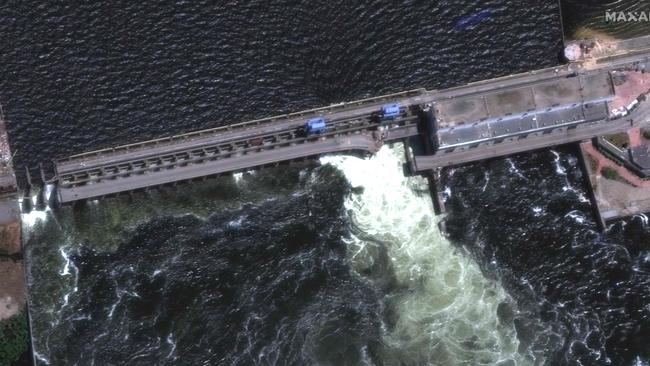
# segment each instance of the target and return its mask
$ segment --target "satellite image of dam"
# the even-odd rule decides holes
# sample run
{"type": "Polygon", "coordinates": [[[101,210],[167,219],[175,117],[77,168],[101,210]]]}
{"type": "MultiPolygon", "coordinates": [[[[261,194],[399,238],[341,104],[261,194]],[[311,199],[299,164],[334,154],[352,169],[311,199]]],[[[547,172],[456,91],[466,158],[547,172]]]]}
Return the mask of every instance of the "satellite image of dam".
{"type": "Polygon", "coordinates": [[[0,5],[0,181],[0,366],[88,365],[377,366],[554,366],[573,365],[650,366],[650,0],[320,1],[151,1],[59,2],[10,0],[0,5]]]}

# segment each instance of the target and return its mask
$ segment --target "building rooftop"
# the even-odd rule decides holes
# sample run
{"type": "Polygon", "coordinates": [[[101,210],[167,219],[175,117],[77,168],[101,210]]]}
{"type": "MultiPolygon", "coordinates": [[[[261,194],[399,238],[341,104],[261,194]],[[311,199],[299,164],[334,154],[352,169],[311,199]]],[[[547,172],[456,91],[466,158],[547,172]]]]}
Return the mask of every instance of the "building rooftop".
{"type": "Polygon", "coordinates": [[[517,87],[494,91],[484,94],[465,97],[453,98],[436,103],[435,110],[439,128],[453,127],[491,120],[497,120],[502,117],[520,115],[535,111],[543,111],[553,107],[566,106],[582,103],[594,103],[605,100],[611,100],[614,96],[614,88],[609,73],[595,73],[593,74],[562,78],[530,86],[517,87]]]}

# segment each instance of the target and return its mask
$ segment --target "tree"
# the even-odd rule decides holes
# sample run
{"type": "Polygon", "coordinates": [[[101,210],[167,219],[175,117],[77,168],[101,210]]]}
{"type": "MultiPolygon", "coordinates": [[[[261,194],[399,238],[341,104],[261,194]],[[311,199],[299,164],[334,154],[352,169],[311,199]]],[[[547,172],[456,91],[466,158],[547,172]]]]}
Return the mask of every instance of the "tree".
{"type": "Polygon", "coordinates": [[[25,313],[22,312],[0,322],[0,366],[7,366],[18,360],[21,355],[26,351],[27,351],[29,342],[27,317],[25,313]]]}
{"type": "Polygon", "coordinates": [[[602,172],[602,176],[606,178],[607,179],[614,180],[618,180],[620,177],[617,171],[614,169],[610,167],[604,167],[601,172],[602,172]]]}

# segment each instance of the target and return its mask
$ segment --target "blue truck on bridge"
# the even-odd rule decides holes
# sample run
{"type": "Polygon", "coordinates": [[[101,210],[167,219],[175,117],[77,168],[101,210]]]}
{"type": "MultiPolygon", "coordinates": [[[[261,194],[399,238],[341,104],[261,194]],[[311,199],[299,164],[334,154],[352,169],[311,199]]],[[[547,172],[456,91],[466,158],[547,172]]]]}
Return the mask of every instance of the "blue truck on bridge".
{"type": "Polygon", "coordinates": [[[320,134],[326,130],[326,122],[324,118],[313,118],[308,120],[304,127],[305,134],[308,136],[316,134],[320,134]]]}
{"type": "Polygon", "coordinates": [[[400,103],[389,103],[391,104],[386,104],[382,106],[380,114],[382,118],[388,118],[392,119],[399,116],[400,114],[401,107],[400,103]]]}

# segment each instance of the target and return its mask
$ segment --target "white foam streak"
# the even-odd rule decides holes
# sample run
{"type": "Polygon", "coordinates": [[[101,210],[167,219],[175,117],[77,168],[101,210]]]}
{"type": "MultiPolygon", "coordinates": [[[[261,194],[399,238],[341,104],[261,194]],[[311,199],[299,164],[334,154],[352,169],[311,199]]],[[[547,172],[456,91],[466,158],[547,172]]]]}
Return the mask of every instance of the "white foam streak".
{"type": "Polygon", "coordinates": [[[582,224],[585,222],[585,218],[583,214],[579,211],[577,210],[573,210],[565,215],[565,217],[569,217],[575,220],[577,223],[582,224]]]}
{"type": "Polygon", "coordinates": [[[45,198],[46,202],[49,202],[54,189],[54,185],[52,184],[46,184],[45,187],[45,198]]]}
{"type": "Polygon", "coordinates": [[[176,347],[176,343],[173,338],[173,333],[171,333],[167,336],[166,340],[167,344],[168,344],[172,347],[171,348],[170,352],[167,357],[168,358],[176,359],[175,353],[176,347]]]}
{"type": "Polygon", "coordinates": [[[560,160],[560,156],[556,151],[552,150],[551,151],[551,152],[554,156],[554,162],[556,169],[556,173],[560,175],[566,175],[566,170],[562,166],[560,160]]]}
{"type": "MultiPolygon", "coordinates": [[[[44,223],[47,219],[50,208],[46,206],[45,210],[32,210],[28,213],[21,213],[21,220],[23,225],[26,229],[30,229],[38,223],[44,223]]],[[[23,204],[21,200],[20,203],[21,212],[23,212],[23,204]]]]}
{"type": "Polygon", "coordinates": [[[51,364],[50,363],[50,361],[44,356],[40,354],[36,351],[34,350],[33,352],[35,359],[47,365],[51,364]]]}
{"type": "Polygon", "coordinates": [[[646,226],[648,225],[648,218],[645,214],[641,213],[634,215],[634,217],[640,217],[645,227],[646,226]]]}
{"type": "Polygon", "coordinates": [[[63,302],[61,306],[58,311],[59,315],[64,308],[69,305],[70,296],[74,293],[78,291],[77,282],[78,284],[78,268],[74,264],[70,258],[69,254],[67,251],[71,246],[63,246],[58,249],[64,261],[63,267],[60,272],[59,272],[61,276],[71,276],[74,271],[74,276],[73,283],[71,287],[71,290],[63,295],[63,302]]]}
{"type": "Polygon", "coordinates": [[[60,247],[59,251],[64,260],[64,266],[60,273],[62,276],[66,276],[71,274],[70,271],[70,266],[71,262],[69,257],[67,253],[65,251],[65,247],[60,247]]]}
{"type": "Polygon", "coordinates": [[[483,187],[482,188],[482,192],[485,192],[490,180],[490,178],[487,171],[485,171],[484,175],[485,179],[485,183],[483,187]]]}
{"type": "Polygon", "coordinates": [[[528,180],[515,165],[511,158],[507,158],[506,161],[508,162],[510,166],[509,171],[516,174],[520,177],[526,180],[528,180]]]}

